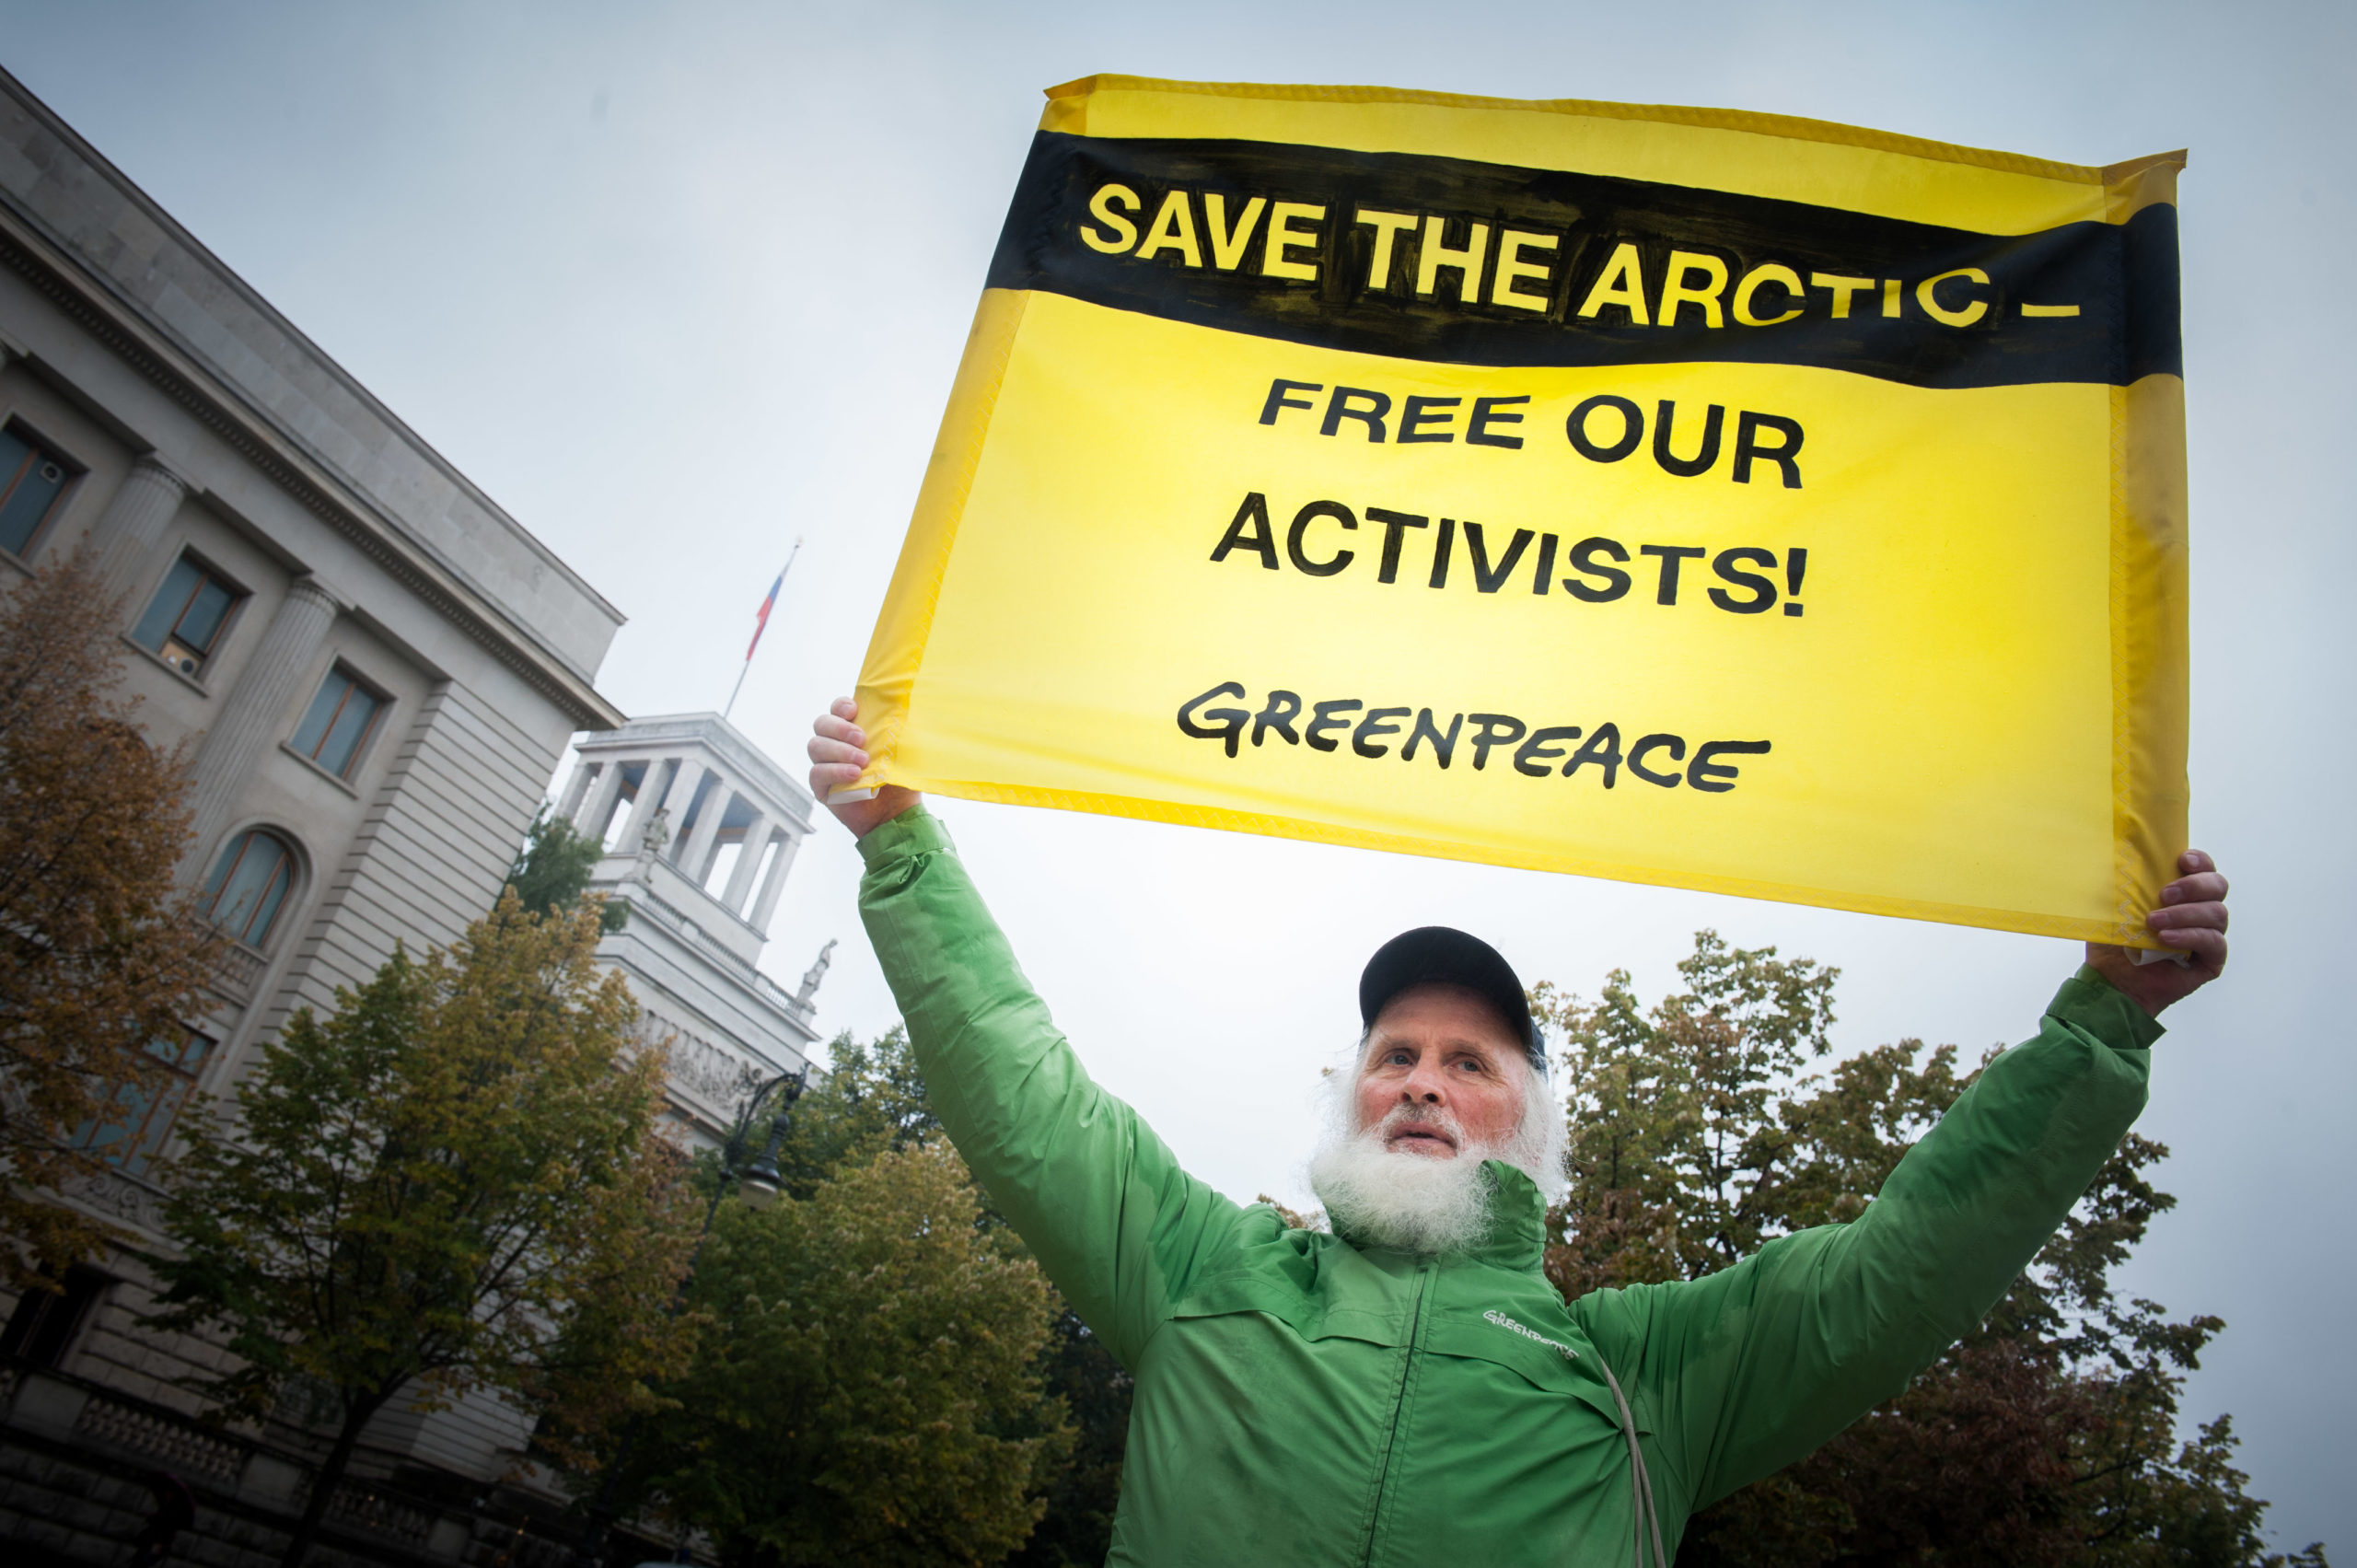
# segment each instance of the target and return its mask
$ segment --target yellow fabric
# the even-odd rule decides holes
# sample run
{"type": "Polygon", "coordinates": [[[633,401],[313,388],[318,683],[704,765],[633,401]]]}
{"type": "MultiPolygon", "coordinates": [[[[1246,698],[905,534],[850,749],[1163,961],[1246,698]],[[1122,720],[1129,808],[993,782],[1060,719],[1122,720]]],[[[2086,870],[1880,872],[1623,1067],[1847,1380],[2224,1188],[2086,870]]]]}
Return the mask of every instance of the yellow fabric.
{"type": "MultiPolygon", "coordinates": [[[[876,762],[862,782],[2149,947],[2141,923],[2186,835],[2186,539],[2181,380],[2152,374],[2125,388],[2071,381],[1934,389],[1817,366],[1732,363],[1494,367],[1315,347],[1027,290],[986,289],[857,691],[876,762]],[[1703,407],[1774,412],[1805,425],[1803,489],[1760,460],[1747,482],[1672,476],[1644,450],[1608,465],[1572,450],[1564,415],[1597,393],[1680,410],[1674,449],[1693,451],[1703,407]],[[1512,395],[1520,449],[1322,436],[1316,410],[1260,421],[1275,380],[1461,400],[1512,395]],[[1610,603],[1534,590],[1536,539],[1499,592],[1474,589],[1469,529],[1458,529],[1449,587],[1425,582],[1440,518],[1480,522],[1492,564],[1514,533],[1687,548],[1676,605],[1657,603],[1658,559],[1627,561],[1634,588],[1610,603]],[[1596,761],[1563,778],[1562,764],[1608,722],[1624,750],[1648,734],[1678,736],[1687,763],[1705,740],[1773,741],[1770,754],[1727,754],[1731,788],[1659,787],[1596,761]],[[1309,704],[1357,698],[1323,750],[1247,730],[1235,747],[1181,732],[1179,705],[1228,681],[1245,692],[1194,710],[1260,712],[1281,690],[1309,704]],[[1546,750],[1495,747],[1477,771],[1465,731],[1446,770],[1429,737],[1411,761],[1400,751],[1422,708],[1582,730],[1546,750]],[[1801,589],[1762,614],[1714,608],[1713,557],[1746,545],[1779,563],[1807,551],[1801,589]],[[1262,496],[1277,556],[1306,504],[1339,502],[1358,526],[1314,516],[1301,533],[1304,559],[1356,558],[1328,577],[1232,546],[1248,494],[1262,496]],[[1402,540],[1395,582],[1376,580],[1387,533],[1368,508],[1428,518],[1402,540]],[[1369,708],[1399,708],[1396,732],[1353,730],[1369,708]]],[[[1233,137],[1623,175],[2006,234],[2127,216],[2172,194],[2177,157],[2089,170],[1770,117],[1595,105],[1523,105],[1359,89],[1239,88],[1096,77],[1052,92],[1045,129],[1088,136],[1233,137]]],[[[1620,428],[1609,409],[1592,417],[1596,440],[1620,428]]]]}

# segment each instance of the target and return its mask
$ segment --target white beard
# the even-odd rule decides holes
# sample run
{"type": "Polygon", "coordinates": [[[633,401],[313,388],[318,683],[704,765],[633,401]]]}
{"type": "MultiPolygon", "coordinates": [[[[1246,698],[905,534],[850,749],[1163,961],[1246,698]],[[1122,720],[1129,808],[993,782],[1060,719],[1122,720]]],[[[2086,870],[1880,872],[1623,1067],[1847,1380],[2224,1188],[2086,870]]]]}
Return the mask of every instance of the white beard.
{"type": "Polygon", "coordinates": [[[1480,1239],[1489,1218],[1492,1188],[1481,1161],[1499,1159],[1528,1174],[1550,1201],[1562,1190],[1563,1117],[1534,1072],[1525,1112],[1513,1134],[1489,1145],[1468,1141],[1454,1116],[1444,1110],[1423,1109],[1416,1119],[1440,1126],[1458,1141],[1454,1158],[1392,1150],[1384,1142],[1387,1132],[1410,1109],[1401,1105],[1373,1127],[1352,1128],[1354,1111],[1347,1074],[1335,1074],[1337,1107],[1308,1169],[1310,1184],[1338,1230],[1376,1245],[1433,1256],[1465,1250],[1480,1239]]]}

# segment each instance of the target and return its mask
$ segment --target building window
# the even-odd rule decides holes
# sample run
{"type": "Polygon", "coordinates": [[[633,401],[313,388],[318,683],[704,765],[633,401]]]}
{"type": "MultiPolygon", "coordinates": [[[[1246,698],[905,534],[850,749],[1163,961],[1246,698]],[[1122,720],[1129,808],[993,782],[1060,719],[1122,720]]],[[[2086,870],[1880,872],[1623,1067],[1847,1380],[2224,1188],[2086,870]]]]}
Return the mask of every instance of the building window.
{"type": "Polygon", "coordinates": [[[258,829],[239,834],[226,845],[203,891],[203,908],[213,924],[236,940],[256,948],[265,946],[295,877],[296,862],[291,849],[276,835],[258,829]]]}
{"type": "Polygon", "coordinates": [[[29,554],[30,546],[77,470],[64,459],[29,438],[19,428],[0,428],[0,547],[19,557],[29,554]]]}
{"type": "Polygon", "coordinates": [[[193,1089],[198,1075],[215,1041],[192,1028],[174,1038],[153,1040],[146,1049],[165,1065],[168,1075],[156,1086],[122,1085],[116,1091],[112,1107],[103,1120],[87,1123],[75,1131],[75,1144],[101,1153],[109,1162],[134,1175],[144,1173],[161,1151],[179,1111],[193,1089]]]}
{"type": "Polygon", "coordinates": [[[56,1292],[36,1287],[24,1291],[0,1336],[0,1358],[14,1357],[39,1367],[58,1368],[72,1349],[78,1331],[114,1281],[110,1276],[82,1264],[68,1267],[56,1292]]]}
{"type": "Polygon", "coordinates": [[[292,748],[340,779],[348,777],[387,701],[358,679],[340,664],[331,670],[294,735],[292,748]]]}
{"type": "Polygon", "coordinates": [[[210,661],[232,611],[246,595],[190,555],[182,555],[175,563],[134,631],[132,639],[184,674],[193,677],[210,661]]]}

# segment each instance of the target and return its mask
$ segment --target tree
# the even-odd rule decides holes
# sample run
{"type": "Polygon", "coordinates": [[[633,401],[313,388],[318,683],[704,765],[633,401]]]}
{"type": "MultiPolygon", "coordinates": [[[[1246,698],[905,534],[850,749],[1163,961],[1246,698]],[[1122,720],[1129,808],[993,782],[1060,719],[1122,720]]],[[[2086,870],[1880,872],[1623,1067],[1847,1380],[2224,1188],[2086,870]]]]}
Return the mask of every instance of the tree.
{"type": "Polygon", "coordinates": [[[1011,1568],[1097,1568],[1108,1559],[1118,1501],[1134,1384],[1130,1374],[1059,1295],[1052,1304],[1057,1309],[1042,1367],[1049,1394],[1062,1402],[1074,1423],[1071,1457],[1046,1486],[1039,1524],[1007,1562],[1011,1568]]]}
{"type": "Polygon", "coordinates": [[[691,1315],[703,1329],[691,1375],[661,1389],[664,1411],[633,1443],[621,1492],[714,1534],[727,1562],[990,1562],[1020,1545],[1015,1563],[1101,1562],[1108,1548],[1128,1404],[1128,1376],[1049,1287],[1021,1242],[979,1191],[946,1141],[903,1030],[868,1042],[840,1034],[828,1048],[832,1067],[801,1097],[778,1160],[785,1201],[768,1216],[724,1208],[688,1293],[691,1315]]]}
{"type": "Polygon", "coordinates": [[[671,1407],[656,1418],[633,1481],[676,1516],[712,1532],[724,1562],[894,1568],[996,1562],[1029,1534],[1042,1509],[1035,1495],[1061,1466],[1071,1437],[1061,1409],[1044,1394],[1039,1363],[1051,1323],[1050,1291],[1035,1262],[998,1245],[962,1163],[943,1141],[877,1151],[767,1210],[724,1206],[690,1283],[689,1301],[710,1320],[688,1375],[664,1389],[671,1407]]]}
{"type": "MultiPolygon", "coordinates": [[[[1015,1568],[1094,1568],[1109,1551],[1133,1389],[1132,1376],[1052,1289],[1050,1300],[1051,1325],[1037,1367],[1050,1398],[1062,1401],[1074,1424],[1071,1456],[1046,1481],[1039,1521],[1007,1562],[1015,1568]]],[[[943,1136],[904,1030],[898,1027],[870,1044],[839,1035],[829,1050],[833,1070],[802,1103],[780,1166],[791,1190],[806,1191],[826,1173],[875,1149],[920,1147],[943,1136]]],[[[983,1196],[981,1221],[1009,1248],[1023,1251],[1022,1243],[983,1196]]]]}
{"type": "MultiPolygon", "coordinates": [[[[526,842],[509,870],[506,886],[514,889],[526,912],[546,915],[569,909],[584,899],[593,870],[605,853],[602,843],[579,832],[570,820],[543,803],[528,830],[526,842]]],[[[610,933],[622,930],[629,913],[628,903],[617,900],[600,900],[601,930],[610,933]]]]}
{"type": "Polygon", "coordinates": [[[203,1010],[210,943],[173,881],[188,832],[183,758],[147,744],[134,726],[135,703],[122,698],[116,607],[104,594],[89,560],[81,556],[50,565],[0,604],[0,1220],[9,1245],[0,1246],[0,1274],[18,1287],[47,1284],[110,1234],[95,1222],[45,1197],[99,1171],[109,1151],[91,1134],[158,1089],[165,1074],[153,1050],[177,1054],[203,1010]]]}
{"type": "Polygon", "coordinates": [[[157,1261],[167,1287],[151,1326],[178,1332],[224,1331],[235,1364],[191,1386],[248,1418],[264,1415],[291,1378],[325,1392],[339,1414],[337,1432],[284,1561],[299,1564],[367,1421],[397,1398],[431,1411],[482,1387],[536,1400],[594,1377],[624,1405],[633,1386],[682,1364],[666,1313],[693,1237],[680,1156],[660,1132],[664,1054],[632,1044],[639,1008],[621,977],[593,966],[598,915],[587,907],[534,917],[512,890],[450,950],[413,960],[401,949],[324,1020],[298,1011],[243,1084],[234,1125],[199,1118],[167,1222],[180,1256],[157,1261]]]}
{"type": "MultiPolygon", "coordinates": [[[[2147,1179],[2166,1148],[2131,1133],[2047,1247],[1980,1326],[1898,1396],[1811,1456],[1696,1516],[1679,1556],[1689,1568],[1896,1564],[2094,1568],[2172,1564],[2246,1568],[2324,1562],[2320,1546],[2287,1559],[2267,1553],[2260,1532],[2265,1504],[2245,1494],[2224,1416],[2182,1445],[2174,1436],[2183,1375],[2224,1325],[2213,1317],[2172,1323],[2156,1303],[2118,1300],[2108,1276],[2174,1201],[2147,1179]]],[[[1645,1010],[1618,970],[1593,1005],[1537,986],[1533,1007],[1556,1033],[1572,1119],[1572,1190],[1553,1215],[1547,1272],[1568,1299],[1596,1287],[1704,1276],[1790,1230],[1856,1218],[1899,1159],[1973,1079],[1956,1071],[1956,1049],[1903,1040],[1811,1073],[1807,1065],[1827,1053],[1836,971],[1766,950],[1736,950],[1706,930],[1678,970],[1686,988],[1645,1010]]]]}

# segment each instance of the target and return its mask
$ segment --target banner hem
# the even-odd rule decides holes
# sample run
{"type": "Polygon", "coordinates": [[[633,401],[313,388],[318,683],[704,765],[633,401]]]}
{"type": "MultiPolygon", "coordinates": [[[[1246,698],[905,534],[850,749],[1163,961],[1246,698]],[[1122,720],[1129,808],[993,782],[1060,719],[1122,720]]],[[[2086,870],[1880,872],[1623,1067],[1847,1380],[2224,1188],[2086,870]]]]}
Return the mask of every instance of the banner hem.
{"type": "Polygon", "coordinates": [[[2107,166],[2076,165],[1801,117],[1747,110],[1575,99],[1522,99],[1363,86],[1183,81],[1103,72],[1042,89],[1051,103],[1109,90],[1356,104],[1393,103],[1458,109],[1518,110],[1598,119],[1629,120],[1768,135],[1784,139],[1851,146],[2034,177],[2103,186],[2114,169],[2131,170],[2184,155],[2160,154],[2107,166]]]}
{"type": "Polygon", "coordinates": [[[1096,793],[964,780],[942,780],[895,772],[888,782],[928,793],[987,803],[1051,808],[1508,867],[2002,931],[2169,951],[2141,924],[1862,894],[1747,879],[1617,865],[1573,857],[1492,852],[1469,843],[1398,835],[1303,819],[1096,793]]]}

